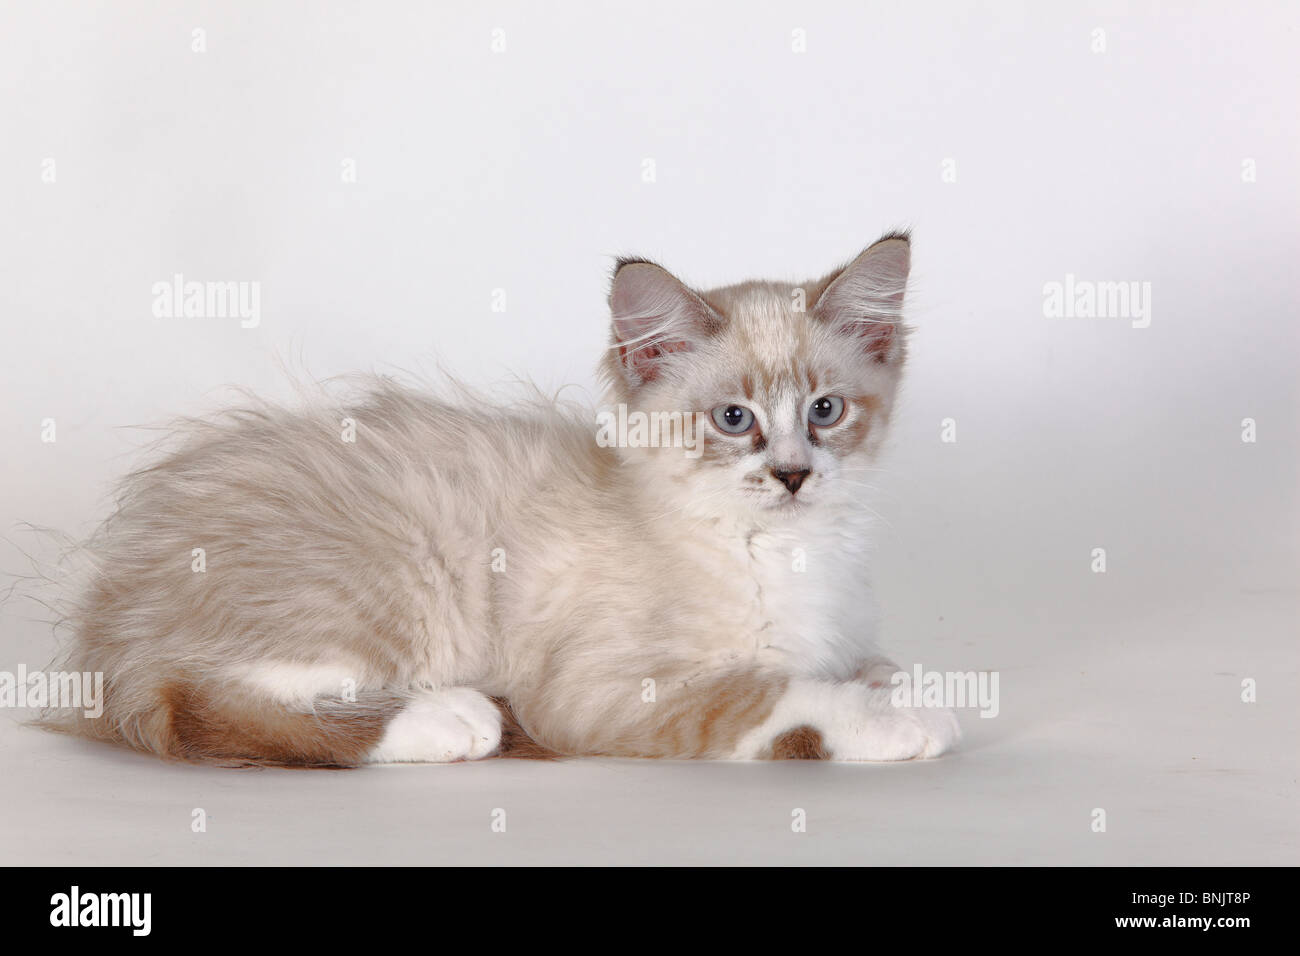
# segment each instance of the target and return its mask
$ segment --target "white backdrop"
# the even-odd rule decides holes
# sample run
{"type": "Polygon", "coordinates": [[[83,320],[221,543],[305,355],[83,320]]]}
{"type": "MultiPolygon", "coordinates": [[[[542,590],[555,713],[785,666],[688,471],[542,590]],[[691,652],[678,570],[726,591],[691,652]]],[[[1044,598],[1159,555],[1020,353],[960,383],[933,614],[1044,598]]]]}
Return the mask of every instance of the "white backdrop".
{"type": "MultiPolygon", "coordinates": [[[[1002,717],[969,721],[965,753],[917,773],[990,812],[957,830],[974,863],[998,847],[1015,859],[1182,862],[1194,832],[1207,852],[1295,861],[1297,476],[1297,263],[1300,259],[1295,5],[1283,3],[1002,4],[978,11],[957,3],[45,3],[7,4],[0,16],[0,318],[2,570],[21,570],[20,547],[48,557],[48,546],[15,527],[20,520],[82,534],[103,516],[108,488],[148,436],[126,428],[212,407],[229,383],[287,395],[281,364],[318,376],[368,368],[449,369],[482,385],[522,372],[548,387],[588,387],[605,335],[604,297],[612,255],[650,255],[698,285],[820,275],[896,225],[914,228],[911,364],[890,458],[879,576],[890,648],[930,667],[1001,671],[1002,717]],[[192,280],[259,283],[260,324],[244,329],[238,317],[156,318],[152,286],[179,273],[192,280]],[[1077,280],[1150,283],[1150,320],[1046,317],[1044,284],[1077,280]],[[1086,813],[1107,800],[1147,826],[1147,841],[1088,842],[1086,813]],[[1022,796],[1047,777],[1068,788],[1029,808],[1022,796]],[[1013,792],[1015,812],[1037,834],[997,829],[1013,792]],[[1258,679],[1259,703],[1241,703],[1241,680],[1258,679]],[[1093,548],[1106,548],[1107,572],[1093,573],[1093,548]],[[956,442],[941,441],[943,420],[955,421],[956,442]]],[[[47,660],[49,633],[17,601],[0,608],[0,670],[47,660]]],[[[129,757],[6,727],[9,759],[30,769],[56,751],[109,771],[129,757]]],[[[899,851],[925,843],[934,821],[906,825],[910,778],[890,776],[898,789],[899,851]]],[[[39,799],[7,789],[12,814],[60,813],[51,780],[39,799]]],[[[691,799],[691,771],[636,769],[691,799]]]]}

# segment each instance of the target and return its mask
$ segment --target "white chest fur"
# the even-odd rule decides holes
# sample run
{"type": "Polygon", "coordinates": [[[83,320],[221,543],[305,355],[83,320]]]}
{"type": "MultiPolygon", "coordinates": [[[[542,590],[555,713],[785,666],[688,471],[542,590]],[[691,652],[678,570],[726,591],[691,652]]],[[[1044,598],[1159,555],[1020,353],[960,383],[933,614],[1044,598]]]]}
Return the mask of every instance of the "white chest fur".
{"type": "Polygon", "coordinates": [[[728,568],[738,598],[744,602],[742,633],[755,649],[792,673],[821,678],[849,678],[864,660],[873,656],[878,614],[867,571],[867,528],[864,522],[824,521],[783,529],[751,529],[728,537],[725,544],[728,568]]]}

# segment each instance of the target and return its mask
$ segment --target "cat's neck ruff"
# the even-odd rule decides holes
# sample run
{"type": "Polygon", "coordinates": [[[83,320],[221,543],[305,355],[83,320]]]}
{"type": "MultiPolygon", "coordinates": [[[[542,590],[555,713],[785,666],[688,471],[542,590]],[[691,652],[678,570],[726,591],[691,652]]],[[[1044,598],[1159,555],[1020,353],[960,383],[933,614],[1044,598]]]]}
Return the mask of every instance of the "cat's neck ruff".
{"type": "Polygon", "coordinates": [[[745,645],[782,670],[825,679],[848,680],[863,660],[876,655],[878,608],[869,582],[870,532],[874,519],[870,512],[860,507],[826,505],[767,516],[715,516],[705,520],[681,510],[661,529],[679,541],[679,552],[693,560],[700,576],[710,580],[720,603],[732,599],[736,617],[730,621],[746,636],[745,645]]]}

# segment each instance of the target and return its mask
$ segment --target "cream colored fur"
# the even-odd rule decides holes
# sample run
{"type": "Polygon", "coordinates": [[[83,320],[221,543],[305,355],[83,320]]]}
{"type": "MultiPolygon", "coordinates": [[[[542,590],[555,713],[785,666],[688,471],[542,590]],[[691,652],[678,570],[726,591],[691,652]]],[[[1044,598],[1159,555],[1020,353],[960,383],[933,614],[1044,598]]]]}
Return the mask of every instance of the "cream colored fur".
{"type": "Polygon", "coordinates": [[[223,757],[307,763],[445,761],[493,754],[502,730],[489,696],[507,698],[529,736],[559,753],[753,758],[770,754],[773,737],[803,725],[818,730],[835,758],[900,759],[939,754],[958,737],[952,715],[896,710],[862,676],[875,651],[877,612],[868,581],[874,467],[893,406],[905,348],[899,311],[907,273],[908,241],[895,236],[875,245],[847,268],[803,287],[807,311],[796,311],[796,287],[765,282],[695,293],[651,263],[623,263],[612,293],[614,341],[606,362],[609,406],[705,413],[730,401],[752,408],[763,439],[731,437],[707,424],[704,456],[692,459],[679,448],[599,448],[594,411],[541,400],[499,407],[468,396],[449,402],[376,378],[353,403],[317,403],[298,411],[256,405],[184,428],[173,452],[124,481],[117,511],[90,545],[97,576],[78,603],[71,666],[107,675],[107,713],[74,729],[174,757],[223,757]],[[330,734],[347,733],[352,706],[357,728],[382,726],[360,756],[342,748],[337,759],[295,742],[262,753],[237,732],[223,749],[220,734],[264,719],[273,734],[282,715],[334,721],[330,734]],[[852,398],[844,421],[815,435],[807,421],[809,403],[828,393],[852,398]],[[786,466],[810,471],[795,496],[772,474],[786,466]],[[355,442],[343,441],[344,419],[355,421],[355,442]],[[206,569],[192,570],[192,554],[202,548],[206,569]]]}

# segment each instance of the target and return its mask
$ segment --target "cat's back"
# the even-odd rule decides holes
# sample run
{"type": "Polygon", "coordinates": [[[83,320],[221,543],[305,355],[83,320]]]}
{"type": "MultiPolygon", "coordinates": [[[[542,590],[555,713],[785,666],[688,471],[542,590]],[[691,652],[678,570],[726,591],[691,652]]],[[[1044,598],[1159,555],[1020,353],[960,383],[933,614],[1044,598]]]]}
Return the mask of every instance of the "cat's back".
{"type": "Polygon", "coordinates": [[[249,680],[302,681],[302,674],[347,674],[361,687],[460,684],[484,678],[495,659],[493,553],[528,509],[574,479],[574,472],[601,468],[604,455],[577,411],[538,401],[509,406],[444,400],[378,380],[350,403],[313,402],[297,409],[254,403],[175,428],[170,449],[122,481],[114,513],[87,545],[93,574],[69,613],[74,636],[70,664],[107,675],[109,720],[80,722],[79,730],[93,736],[115,736],[160,752],[170,746],[168,687],[218,687],[249,680]]]}
{"type": "Polygon", "coordinates": [[[603,468],[606,452],[596,447],[578,412],[541,401],[501,406],[470,395],[451,401],[375,378],[352,402],[314,402],[297,409],[259,403],[228,409],[211,418],[187,421],[173,429],[171,450],[122,481],[116,521],[163,519],[191,529],[206,516],[248,520],[264,533],[280,530],[279,521],[312,517],[326,534],[338,524],[392,520],[397,513],[417,520],[420,512],[449,498],[459,522],[496,514],[513,499],[527,497],[541,484],[552,482],[557,472],[603,468]]]}
{"type": "Polygon", "coordinates": [[[378,379],[352,403],[314,403],[299,409],[253,404],[178,427],[171,451],[122,481],[117,509],[89,545],[99,575],[82,603],[83,638],[101,635],[110,643],[135,641],[145,621],[150,633],[192,643],[195,620],[207,620],[206,635],[242,634],[249,642],[271,644],[305,613],[327,618],[344,605],[372,618],[400,618],[421,634],[440,629],[448,607],[485,608],[492,549],[519,513],[576,472],[601,467],[602,454],[575,412],[537,402],[511,406],[450,402],[378,379]]]}

